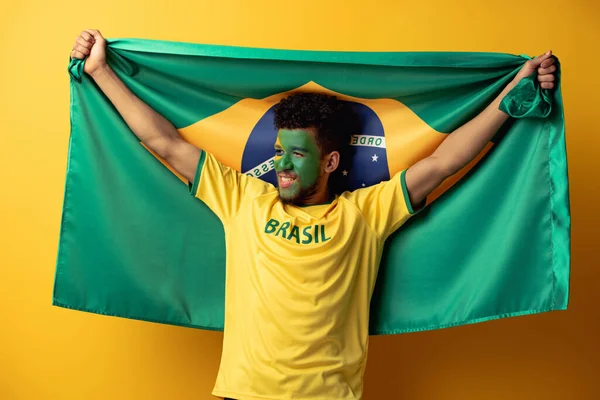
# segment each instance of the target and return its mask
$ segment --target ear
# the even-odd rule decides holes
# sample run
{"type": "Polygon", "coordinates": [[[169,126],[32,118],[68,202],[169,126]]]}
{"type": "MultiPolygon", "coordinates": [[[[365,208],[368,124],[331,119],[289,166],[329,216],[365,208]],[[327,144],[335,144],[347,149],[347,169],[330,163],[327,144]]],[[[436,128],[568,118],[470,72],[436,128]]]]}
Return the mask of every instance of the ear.
{"type": "Polygon", "coordinates": [[[332,173],[338,168],[340,160],[340,153],[337,151],[333,151],[326,156],[325,161],[325,169],[324,169],[326,173],[332,173]]]}

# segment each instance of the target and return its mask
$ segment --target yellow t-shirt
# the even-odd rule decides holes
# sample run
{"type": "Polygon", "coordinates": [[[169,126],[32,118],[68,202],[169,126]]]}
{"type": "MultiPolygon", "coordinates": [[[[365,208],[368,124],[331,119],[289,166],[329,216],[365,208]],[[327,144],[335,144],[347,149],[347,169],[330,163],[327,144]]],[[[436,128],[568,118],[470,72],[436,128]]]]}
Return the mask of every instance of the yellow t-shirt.
{"type": "Polygon", "coordinates": [[[361,399],[368,343],[369,307],[385,238],[416,213],[411,208],[402,171],[387,182],[340,195],[330,204],[302,207],[282,204],[275,187],[258,179],[241,174],[221,164],[210,153],[202,152],[194,183],[191,187],[192,194],[204,202],[222,221],[226,237],[226,285],[224,338],[221,362],[213,395],[241,400],[260,399],[337,399],[361,399]]]}

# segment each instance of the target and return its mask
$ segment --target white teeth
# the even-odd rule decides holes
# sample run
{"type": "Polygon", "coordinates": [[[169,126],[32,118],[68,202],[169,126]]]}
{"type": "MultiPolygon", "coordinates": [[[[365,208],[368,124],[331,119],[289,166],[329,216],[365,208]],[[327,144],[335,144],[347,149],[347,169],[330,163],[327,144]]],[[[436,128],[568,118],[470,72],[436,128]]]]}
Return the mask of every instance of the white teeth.
{"type": "Polygon", "coordinates": [[[284,182],[290,182],[295,180],[295,178],[286,177],[282,176],[280,176],[281,181],[284,182]]]}

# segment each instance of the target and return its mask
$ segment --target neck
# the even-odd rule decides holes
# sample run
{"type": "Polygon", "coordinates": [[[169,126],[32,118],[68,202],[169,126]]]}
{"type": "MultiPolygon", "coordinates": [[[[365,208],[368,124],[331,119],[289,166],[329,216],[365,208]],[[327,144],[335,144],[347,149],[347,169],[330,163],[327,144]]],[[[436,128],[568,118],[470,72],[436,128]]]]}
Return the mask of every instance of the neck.
{"type": "Polygon", "coordinates": [[[327,184],[326,180],[320,184],[315,192],[300,201],[298,204],[305,206],[322,204],[326,203],[330,201],[332,197],[327,184]]]}

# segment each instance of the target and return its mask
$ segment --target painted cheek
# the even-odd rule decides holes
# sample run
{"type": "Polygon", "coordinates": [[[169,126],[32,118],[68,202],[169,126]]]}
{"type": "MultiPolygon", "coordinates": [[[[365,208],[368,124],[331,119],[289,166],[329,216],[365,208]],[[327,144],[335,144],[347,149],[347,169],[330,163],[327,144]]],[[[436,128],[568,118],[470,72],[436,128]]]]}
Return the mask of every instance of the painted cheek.
{"type": "Polygon", "coordinates": [[[312,185],[317,181],[318,177],[319,168],[318,164],[311,158],[305,159],[297,161],[295,167],[299,174],[300,182],[303,187],[308,187],[312,185]]]}

